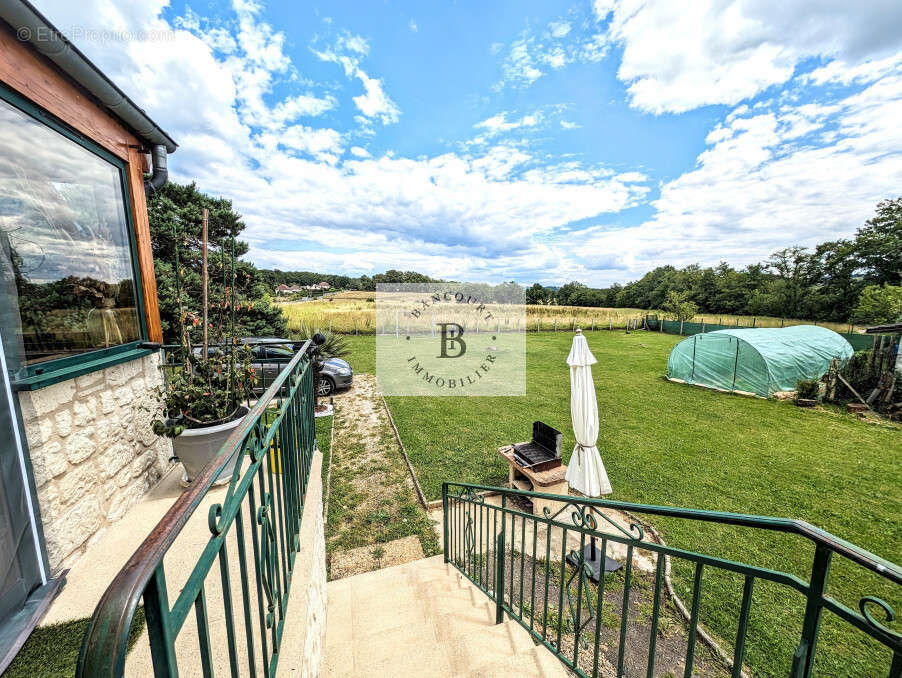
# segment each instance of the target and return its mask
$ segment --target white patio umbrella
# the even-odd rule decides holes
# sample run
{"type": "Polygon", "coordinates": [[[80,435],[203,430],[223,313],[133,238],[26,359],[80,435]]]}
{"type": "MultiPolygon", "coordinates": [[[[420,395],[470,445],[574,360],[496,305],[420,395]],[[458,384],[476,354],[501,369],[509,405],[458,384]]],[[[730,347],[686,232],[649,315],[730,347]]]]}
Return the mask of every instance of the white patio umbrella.
{"type": "Polygon", "coordinates": [[[566,473],[566,479],[572,488],[589,497],[596,497],[611,493],[612,489],[601,458],[596,446],[599,429],[598,409],[591,367],[597,361],[589,349],[585,336],[577,328],[567,362],[570,368],[571,402],[571,415],[574,433],[577,442],[566,473]]]}

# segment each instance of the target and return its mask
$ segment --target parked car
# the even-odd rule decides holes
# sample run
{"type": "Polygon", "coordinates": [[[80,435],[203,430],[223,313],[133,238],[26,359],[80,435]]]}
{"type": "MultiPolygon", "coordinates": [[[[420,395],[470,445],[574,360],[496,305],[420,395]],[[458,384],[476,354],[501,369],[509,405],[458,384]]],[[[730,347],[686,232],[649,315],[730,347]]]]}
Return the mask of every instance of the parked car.
{"type": "MultiPolygon", "coordinates": [[[[239,339],[240,343],[248,345],[251,349],[253,366],[259,370],[257,391],[261,392],[265,390],[292,359],[297,351],[303,347],[303,343],[282,338],[270,337],[264,338],[247,337],[239,339]]],[[[348,362],[339,358],[330,358],[323,361],[318,381],[315,386],[318,396],[326,397],[338,390],[349,388],[353,381],[353,370],[348,362]]],[[[199,355],[203,349],[196,347],[194,352],[199,355]]],[[[215,347],[209,351],[217,351],[215,347]]]]}

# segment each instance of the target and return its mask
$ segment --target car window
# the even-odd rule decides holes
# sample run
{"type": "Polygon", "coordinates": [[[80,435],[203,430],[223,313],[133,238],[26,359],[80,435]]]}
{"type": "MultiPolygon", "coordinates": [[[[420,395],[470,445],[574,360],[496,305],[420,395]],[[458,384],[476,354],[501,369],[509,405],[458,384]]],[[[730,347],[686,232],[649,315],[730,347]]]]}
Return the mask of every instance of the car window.
{"type": "Polygon", "coordinates": [[[293,351],[283,346],[268,346],[266,349],[266,357],[271,359],[290,360],[294,355],[293,351]]]}

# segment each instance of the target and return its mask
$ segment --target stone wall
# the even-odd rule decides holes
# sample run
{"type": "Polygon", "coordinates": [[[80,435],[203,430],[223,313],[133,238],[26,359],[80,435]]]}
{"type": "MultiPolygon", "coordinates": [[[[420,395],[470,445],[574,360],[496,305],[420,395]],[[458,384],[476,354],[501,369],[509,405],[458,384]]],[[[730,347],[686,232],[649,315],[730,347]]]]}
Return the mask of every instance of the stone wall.
{"type": "Polygon", "coordinates": [[[327,579],[325,550],[322,477],[321,468],[323,456],[318,450],[314,456],[305,498],[299,541],[299,550],[296,556],[290,599],[287,608],[286,625],[283,637],[281,667],[284,663],[292,666],[292,674],[302,678],[318,678],[322,664],[325,644],[327,593],[327,579]]]}
{"type": "Polygon", "coordinates": [[[155,414],[155,387],[161,383],[158,354],[117,365],[37,390],[18,394],[30,457],[33,468],[50,567],[55,572],[72,565],[84,551],[110,524],[123,518],[129,509],[160,477],[169,465],[172,452],[170,440],[156,436],[151,430],[151,422],[155,414]]]}

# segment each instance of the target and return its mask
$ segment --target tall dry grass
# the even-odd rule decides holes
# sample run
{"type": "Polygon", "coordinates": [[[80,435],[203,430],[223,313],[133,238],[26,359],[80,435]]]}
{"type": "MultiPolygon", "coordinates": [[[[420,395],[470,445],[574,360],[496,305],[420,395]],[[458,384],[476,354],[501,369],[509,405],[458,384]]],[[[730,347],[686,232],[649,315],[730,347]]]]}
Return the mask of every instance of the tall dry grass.
{"type": "MultiPolygon", "coordinates": [[[[278,304],[286,318],[291,332],[298,332],[302,329],[325,330],[348,334],[373,334],[377,332],[375,292],[347,292],[321,300],[310,302],[286,302],[278,304]]],[[[530,331],[570,330],[579,327],[587,329],[625,328],[629,321],[641,320],[648,312],[634,308],[609,308],[527,305],[526,328],[530,331]]],[[[781,318],[710,314],[699,314],[693,321],[709,323],[746,326],[775,327],[812,323],[801,319],[788,319],[782,322],[781,318]]],[[[817,323],[839,332],[848,332],[850,327],[847,323],[817,323]]],[[[393,327],[379,328],[379,331],[393,331],[393,327]]]]}

